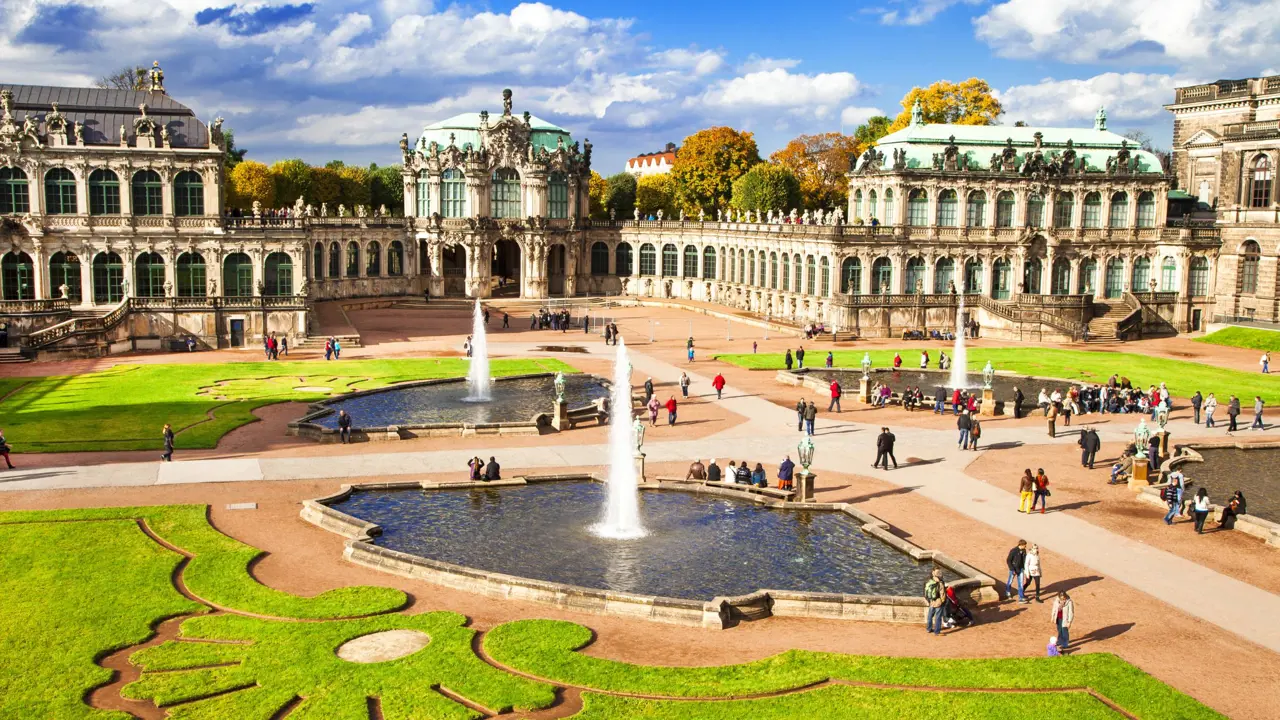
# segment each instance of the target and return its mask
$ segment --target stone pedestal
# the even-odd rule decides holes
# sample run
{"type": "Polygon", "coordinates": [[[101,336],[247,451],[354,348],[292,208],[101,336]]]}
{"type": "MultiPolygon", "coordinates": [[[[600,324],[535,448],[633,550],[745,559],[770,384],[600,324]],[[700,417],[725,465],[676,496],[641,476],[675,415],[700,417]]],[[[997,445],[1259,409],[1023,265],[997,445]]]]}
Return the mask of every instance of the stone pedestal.
{"type": "Polygon", "coordinates": [[[1155,437],[1159,440],[1160,458],[1161,461],[1168,459],[1170,455],[1171,444],[1170,440],[1171,434],[1168,430],[1164,430],[1155,434],[1155,437]]]}
{"type": "Polygon", "coordinates": [[[980,416],[996,416],[996,403],[994,395],[994,390],[991,388],[984,388],[982,391],[982,401],[980,411],[980,416]]]}
{"type": "Polygon", "coordinates": [[[806,470],[802,470],[794,474],[793,479],[793,485],[795,494],[792,499],[793,502],[814,502],[814,485],[817,475],[806,470]]]}
{"type": "Polygon", "coordinates": [[[870,404],[870,393],[871,387],[869,378],[861,378],[859,382],[857,400],[863,404],[870,404]]]}
{"type": "Polygon", "coordinates": [[[637,481],[641,483],[646,482],[645,469],[645,453],[636,452],[634,459],[637,481]]]}
{"type": "Polygon", "coordinates": [[[568,418],[568,411],[567,402],[563,401],[553,401],[554,407],[552,422],[552,426],[558,431],[566,430],[570,428],[570,424],[568,418]]]}
{"type": "Polygon", "coordinates": [[[1135,492],[1139,492],[1144,488],[1149,486],[1149,478],[1147,459],[1135,459],[1133,467],[1133,472],[1129,484],[1129,488],[1135,492]]]}

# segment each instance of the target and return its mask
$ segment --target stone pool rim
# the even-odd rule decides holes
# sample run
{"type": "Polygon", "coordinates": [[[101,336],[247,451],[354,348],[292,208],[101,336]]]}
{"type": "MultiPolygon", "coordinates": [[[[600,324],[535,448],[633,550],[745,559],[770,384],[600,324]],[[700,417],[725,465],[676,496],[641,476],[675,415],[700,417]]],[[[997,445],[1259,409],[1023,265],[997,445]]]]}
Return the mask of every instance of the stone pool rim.
{"type": "MultiPolygon", "coordinates": [[[[793,386],[802,386],[821,393],[829,392],[830,384],[817,378],[817,373],[828,371],[860,375],[855,379],[860,380],[861,367],[807,367],[809,368],[781,369],[777,370],[775,380],[781,383],[793,386]]],[[[996,377],[1010,377],[1064,384],[1081,388],[1098,383],[1088,383],[1078,380],[1028,375],[1007,370],[995,370],[996,377]]],[[[903,368],[877,367],[870,368],[871,380],[876,380],[876,373],[912,372],[919,373],[949,374],[950,370],[910,368],[904,366],[903,368]]],[[[1012,399],[995,398],[995,414],[999,415],[1004,414],[1006,404],[1011,403],[1012,399]]],[[[1034,396],[1024,392],[1024,407],[1035,407],[1034,396]]],[[[894,391],[891,396],[891,403],[901,403],[901,393],[894,391]]],[[[923,395],[923,401],[932,406],[936,399],[934,395],[923,395]]],[[[846,387],[844,391],[846,395],[857,396],[857,388],[850,389],[846,387]]],[[[981,393],[975,398],[978,406],[983,404],[981,393]]],[[[966,371],[966,374],[981,375],[981,370],[974,372],[966,371]]],[[[983,388],[972,388],[968,390],[979,391],[983,388]]]]}
{"type": "MultiPolygon", "coordinates": [[[[381,533],[381,527],[330,507],[358,491],[484,489],[525,486],[545,482],[604,482],[594,474],[526,475],[498,481],[421,482],[415,481],[345,484],[333,494],[303,501],[300,518],[345,538],[343,557],[350,562],[401,576],[502,599],[530,601],[575,611],[634,618],[711,629],[727,629],[742,621],[760,620],[772,616],[879,621],[924,624],[927,607],[922,595],[910,596],[811,592],[765,589],[737,596],[718,596],[706,601],[598,589],[471,568],[374,545],[371,538],[381,533]]],[[[670,478],[660,478],[641,483],[640,490],[685,492],[730,497],[774,509],[842,512],[858,523],[860,530],[917,561],[929,561],[960,576],[950,584],[961,599],[980,604],[998,601],[995,579],[939,550],[924,549],[892,533],[889,524],[846,503],[785,502],[726,487],[717,487],[670,478]]]]}
{"type": "MultiPolygon", "coordinates": [[[[352,439],[374,441],[411,439],[417,437],[489,435],[538,435],[542,426],[550,425],[555,398],[548,397],[548,412],[537,413],[526,421],[487,423],[472,423],[454,422],[352,427],[352,439]]],[[[354,398],[410,388],[467,382],[465,376],[408,381],[370,389],[346,393],[308,404],[308,412],[301,417],[288,423],[286,434],[315,440],[323,444],[339,442],[338,429],[325,427],[313,421],[334,413],[333,404],[354,398]]],[[[553,378],[555,373],[545,372],[491,378],[494,383],[532,379],[553,378]]],[[[591,373],[573,372],[573,376],[590,378],[607,388],[611,387],[611,381],[591,373]]],[[[589,411],[593,404],[569,409],[570,414],[589,411]]]]}
{"type": "MultiPolygon", "coordinates": [[[[1175,469],[1185,464],[1205,462],[1198,450],[1238,449],[1242,451],[1280,449],[1280,441],[1268,441],[1245,443],[1225,440],[1194,440],[1184,444],[1174,444],[1174,455],[1164,462],[1161,467],[1162,478],[1175,469]]],[[[1280,524],[1254,515],[1243,514],[1237,516],[1234,529],[1263,540],[1267,546],[1280,548],[1280,524]]],[[[1167,503],[1160,498],[1160,492],[1168,483],[1163,482],[1140,489],[1139,499],[1167,509],[1167,503]]],[[[1220,522],[1224,505],[1211,502],[1209,518],[1220,522]]],[[[1188,500],[1193,496],[1189,495],[1184,498],[1188,500]]]]}

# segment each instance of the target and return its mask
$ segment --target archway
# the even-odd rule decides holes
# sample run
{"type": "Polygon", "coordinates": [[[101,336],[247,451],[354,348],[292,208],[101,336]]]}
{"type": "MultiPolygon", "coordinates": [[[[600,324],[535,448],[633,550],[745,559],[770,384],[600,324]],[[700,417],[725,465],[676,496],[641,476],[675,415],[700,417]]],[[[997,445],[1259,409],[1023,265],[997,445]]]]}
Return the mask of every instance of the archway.
{"type": "Polygon", "coordinates": [[[454,244],[444,246],[441,252],[441,273],[443,277],[444,287],[443,293],[447,296],[458,296],[465,295],[466,291],[465,283],[466,279],[466,252],[464,246],[454,244]]]}
{"type": "Polygon", "coordinates": [[[566,257],[566,252],[564,244],[554,244],[548,248],[546,256],[546,275],[548,282],[548,295],[564,295],[565,291],[566,257]]]}
{"type": "Polygon", "coordinates": [[[522,257],[520,248],[517,242],[507,239],[502,239],[495,242],[491,267],[491,274],[494,285],[493,294],[516,297],[520,294],[522,271],[522,257]]]}

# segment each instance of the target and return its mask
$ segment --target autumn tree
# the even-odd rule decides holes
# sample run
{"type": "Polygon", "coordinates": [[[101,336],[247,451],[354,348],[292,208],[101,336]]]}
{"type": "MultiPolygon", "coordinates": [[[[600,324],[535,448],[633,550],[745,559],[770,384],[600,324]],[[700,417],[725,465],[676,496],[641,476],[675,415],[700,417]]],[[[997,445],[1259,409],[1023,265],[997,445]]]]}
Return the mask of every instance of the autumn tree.
{"type": "Polygon", "coordinates": [[[368,169],[370,180],[370,204],[376,208],[385,205],[391,214],[398,215],[403,211],[404,199],[404,187],[402,177],[402,166],[398,164],[380,166],[371,163],[368,169]]]}
{"type": "Polygon", "coordinates": [[[865,152],[866,148],[875,144],[884,136],[889,133],[893,120],[886,116],[873,116],[864,123],[858,126],[853,136],[861,152],[865,152]]]}
{"type": "Polygon", "coordinates": [[[367,170],[360,167],[344,165],[337,170],[341,189],[339,202],[345,204],[349,208],[353,208],[357,205],[369,206],[371,202],[370,177],[367,170]]]}
{"type": "Polygon", "coordinates": [[[94,87],[107,89],[140,91],[147,90],[150,86],[148,72],[148,68],[141,66],[125,66],[117,70],[101,77],[94,82],[94,87]]]}
{"type": "Polygon", "coordinates": [[[892,132],[906,127],[911,123],[912,110],[916,101],[920,101],[924,122],[933,124],[994,125],[1004,110],[986,81],[976,78],[971,78],[959,83],[940,80],[926,88],[914,87],[904,97],[901,104],[903,109],[888,129],[892,132]]]}
{"type": "Polygon", "coordinates": [[[275,183],[275,200],[282,206],[292,206],[298,197],[302,197],[306,203],[318,205],[320,201],[315,199],[311,191],[312,187],[312,168],[301,159],[290,159],[276,162],[269,167],[275,183]]]}
{"type": "Polygon", "coordinates": [[[607,188],[607,184],[604,178],[600,174],[593,170],[590,175],[589,182],[589,213],[591,218],[596,219],[608,219],[608,213],[605,201],[605,196],[607,188]]]}
{"type": "MultiPolygon", "coordinates": [[[[307,201],[318,206],[321,203],[328,203],[332,206],[343,202],[342,193],[343,188],[342,179],[337,171],[327,167],[312,167],[310,171],[310,189],[311,197],[306,197],[307,201]]],[[[330,212],[336,211],[336,207],[331,207],[330,212]]],[[[348,210],[354,209],[348,206],[348,210]]]]}
{"type": "Polygon", "coordinates": [[[243,161],[247,153],[247,149],[241,148],[237,148],[235,144],[234,131],[226,127],[223,131],[226,149],[224,160],[224,166],[227,171],[234,169],[239,163],[243,161]]]}
{"type": "Polygon", "coordinates": [[[675,201],[675,184],[669,174],[655,174],[640,177],[637,181],[636,196],[635,204],[642,216],[655,215],[660,209],[663,213],[665,218],[670,219],[678,214],[675,201]]]}
{"type": "Polygon", "coordinates": [[[632,217],[636,202],[637,182],[634,176],[626,172],[621,172],[607,178],[605,182],[604,203],[606,213],[613,212],[619,220],[632,217]]]}
{"type": "Polygon", "coordinates": [[[276,195],[275,179],[271,171],[265,164],[255,161],[245,161],[236,165],[227,175],[229,189],[227,202],[232,206],[243,209],[251,209],[254,201],[258,201],[264,209],[273,207],[276,195]]]}
{"type": "Polygon", "coordinates": [[[727,209],[732,194],[733,183],[753,166],[761,162],[757,145],[751,132],[741,132],[729,127],[720,126],[701,130],[686,138],[677,156],[671,172],[676,188],[676,205],[690,215],[697,215],[700,210],[714,214],[716,209],[727,209]]]}
{"type": "Polygon", "coordinates": [[[733,182],[730,206],[734,209],[753,212],[760,211],[767,212],[775,210],[785,213],[790,209],[799,207],[802,200],[801,183],[791,169],[779,164],[761,163],[754,166],[733,182]]]}
{"type": "Polygon", "coordinates": [[[814,135],[802,135],[794,139],[770,156],[771,162],[788,169],[798,181],[803,207],[831,209],[844,206],[847,202],[848,181],[844,174],[849,170],[850,158],[855,158],[862,150],[854,137],[835,132],[814,135]]]}

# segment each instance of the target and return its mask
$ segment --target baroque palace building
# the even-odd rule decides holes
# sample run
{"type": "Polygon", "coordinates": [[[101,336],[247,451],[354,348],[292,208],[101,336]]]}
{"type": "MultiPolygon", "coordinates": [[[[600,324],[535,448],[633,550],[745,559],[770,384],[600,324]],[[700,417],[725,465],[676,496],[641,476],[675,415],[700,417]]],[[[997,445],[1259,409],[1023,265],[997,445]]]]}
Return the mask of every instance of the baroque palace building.
{"type": "Polygon", "coordinates": [[[301,198],[293,208],[229,217],[226,208],[221,120],[206,124],[169,96],[157,65],[144,92],[0,85],[0,322],[26,355],[95,354],[194,338],[208,348],[252,344],[267,331],[302,339],[316,331],[315,304],[329,300],[420,295],[541,299],[595,295],[703,301],[755,313],[783,324],[820,323],[844,336],[893,336],[911,330],[951,328],[959,306],[991,336],[1060,340],[1192,331],[1216,320],[1250,317],[1275,322],[1279,217],[1270,172],[1280,157],[1280,77],[1228,82],[1177,90],[1172,168],[1108,129],[1104,110],[1089,129],[925,124],[920,117],[849,163],[849,205],[839,208],[774,208],[644,221],[634,217],[590,220],[591,144],[527,113],[515,114],[511,92],[504,90],[501,111],[458,115],[401,137],[405,204],[396,210],[315,206],[301,198]]]}

